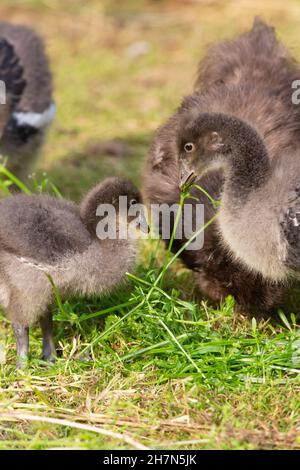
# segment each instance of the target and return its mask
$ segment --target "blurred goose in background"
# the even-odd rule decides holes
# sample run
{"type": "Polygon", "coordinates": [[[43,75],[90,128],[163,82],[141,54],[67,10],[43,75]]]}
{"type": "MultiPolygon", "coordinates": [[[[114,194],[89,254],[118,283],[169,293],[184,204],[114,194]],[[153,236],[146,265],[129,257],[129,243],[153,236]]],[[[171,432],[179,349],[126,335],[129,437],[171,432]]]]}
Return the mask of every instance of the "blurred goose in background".
{"type": "Polygon", "coordinates": [[[37,157],[45,136],[46,131],[53,120],[55,113],[55,106],[52,96],[52,79],[47,58],[41,38],[31,28],[0,22],[0,80],[5,83],[6,93],[6,104],[0,104],[0,154],[8,159],[7,166],[19,179],[26,179],[37,157]]]}

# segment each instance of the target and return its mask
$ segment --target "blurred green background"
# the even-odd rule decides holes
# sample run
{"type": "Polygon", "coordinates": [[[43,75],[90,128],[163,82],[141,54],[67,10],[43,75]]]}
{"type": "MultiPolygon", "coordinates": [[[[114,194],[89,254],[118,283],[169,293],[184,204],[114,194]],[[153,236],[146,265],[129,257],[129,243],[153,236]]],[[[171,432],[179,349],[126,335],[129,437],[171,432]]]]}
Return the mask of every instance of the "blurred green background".
{"type": "Polygon", "coordinates": [[[21,0],[17,1],[1,0],[0,12],[2,20],[26,24],[35,28],[45,39],[53,70],[58,113],[38,165],[38,171],[46,171],[64,195],[77,198],[96,181],[110,174],[124,174],[139,183],[139,175],[151,140],[155,130],[175,109],[183,96],[192,90],[198,62],[205,52],[207,45],[227,37],[231,37],[250,27],[254,16],[258,14],[277,27],[278,33],[296,57],[300,57],[299,25],[300,19],[300,2],[295,0],[268,0],[263,2],[255,0],[127,0],[123,1],[87,0],[21,0]]]}

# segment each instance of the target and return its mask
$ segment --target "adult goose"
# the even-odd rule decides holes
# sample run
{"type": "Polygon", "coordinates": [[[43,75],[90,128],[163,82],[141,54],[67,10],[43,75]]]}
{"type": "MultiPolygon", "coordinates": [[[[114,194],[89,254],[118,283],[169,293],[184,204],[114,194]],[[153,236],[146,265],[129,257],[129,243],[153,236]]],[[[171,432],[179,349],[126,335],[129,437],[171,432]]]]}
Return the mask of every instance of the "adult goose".
{"type": "Polygon", "coordinates": [[[23,26],[0,22],[0,81],[5,84],[6,92],[6,103],[0,104],[0,154],[8,159],[7,166],[19,179],[26,179],[38,155],[45,137],[47,130],[55,115],[55,106],[52,95],[52,78],[42,39],[30,28],[23,26]]]}

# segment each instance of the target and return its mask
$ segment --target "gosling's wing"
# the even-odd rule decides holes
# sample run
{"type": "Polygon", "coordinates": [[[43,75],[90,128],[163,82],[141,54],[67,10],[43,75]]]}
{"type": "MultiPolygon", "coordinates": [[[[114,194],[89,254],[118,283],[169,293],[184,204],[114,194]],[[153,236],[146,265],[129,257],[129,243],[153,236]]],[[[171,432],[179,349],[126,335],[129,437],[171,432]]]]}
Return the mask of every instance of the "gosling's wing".
{"type": "Polygon", "coordinates": [[[29,258],[39,263],[55,264],[60,261],[63,257],[70,255],[75,252],[81,252],[85,250],[91,242],[91,237],[81,220],[76,206],[72,203],[65,200],[61,200],[47,196],[34,196],[18,195],[0,201],[0,251],[3,250],[13,253],[18,256],[29,258]]]}
{"type": "Polygon", "coordinates": [[[285,262],[286,262],[287,266],[293,269],[299,270],[300,266],[300,187],[298,191],[297,189],[293,198],[290,203],[288,208],[284,214],[281,223],[282,233],[287,245],[287,250],[285,262]]]}
{"type": "MultiPolygon", "coordinates": [[[[273,70],[281,70],[281,73],[285,73],[288,69],[292,70],[292,65],[289,61],[287,52],[283,45],[277,40],[274,28],[263,22],[260,18],[256,17],[254,21],[252,29],[231,40],[225,40],[211,47],[199,65],[195,88],[200,89],[208,86],[214,83],[232,84],[238,81],[243,82],[244,78],[260,73],[265,75],[270,73],[274,75],[273,70]],[[264,67],[260,70],[262,63],[264,67]],[[256,66],[260,64],[260,68],[256,66]]],[[[280,80],[280,74],[276,74],[276,80],[280,80]]]]}

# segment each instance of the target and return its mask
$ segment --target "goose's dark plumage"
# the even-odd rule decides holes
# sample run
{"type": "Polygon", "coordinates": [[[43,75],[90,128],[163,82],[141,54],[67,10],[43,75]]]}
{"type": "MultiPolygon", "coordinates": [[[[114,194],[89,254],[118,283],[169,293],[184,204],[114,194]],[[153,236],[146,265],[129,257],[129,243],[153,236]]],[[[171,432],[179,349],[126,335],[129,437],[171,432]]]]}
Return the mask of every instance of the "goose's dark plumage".
{"type": "MultiPolygon", "coordinates": [[[[28,328],[39,319],[43,330],[44,344],[43,354],[45,359],[50,359],[55,352],[51,334],[51,315],[49,307],[54,298],[54,292],[47,275],[51,276],[54,283],[62,296],[78,294],[82,295],[101,294],[109,291],[124,280],[126,272],[134,267],[136,248],[136,241],[132,238],[100,238],[96,231],[100,218],[96,212],[100,204],[112,204],[118,214],[119,210],[119,196],[127,196],[128,207],[140,203],[140,194],[130,182],[116,178],[109,178],[90,190],[79,206],[67,200],[54,198],[46,195],[26,195],[18,194],[0,201],[0,302],[13,326],[17,342],[17,353],[22,360],[28,353],[28,328]]],[[[132,220],[127,216],[126,224],[132,220]]]]}
{"type": "MultiPolygon", "coordinates": [[[[292,84],[299,76],[299,69],[282,44],[277,40],[273,29],[257,18],[252,29],[234,40],[226,41],[211,48],[200,64],[195,92],[184,100],[177,112],[158,131],[150,152],[145,173],[145,197],[150,202],[170,203],[178,202],[179,192],[178,186],[186,166],[179,163],[177,144],[182,129],[200,113],[221,113],[240,118],[259,132],[267,149],[269,159],[273,162],[281,159],[284,152],[300,146],[300,107],[292,104],[292,84]]],[[[277,283],[264,279],[261,275],[248,269],[236,259],[232,259],[223,245],[215,223],[206,229],[203,249],[196,251],[183,251],[182,258],[187,266],[194,269],[201,291],[209,297],[218,301],[230,294],[235,296],[238,303],[244,307],[256,306],[264,310],[269,309],[280,302],[283,290],[277,283]]],[[[198,180],[199,184],[215,198],[219,199],[223,185],[223,172],[215,168],[198,180]]],[[[194,188],[192,192],[205,207],[205,221],[209,220],[215,212],[206,196],[194,188]]],[[[175,250],[181,245],[177,242],[175,250]]]]}
{"type": "Polygon", "coordinates": [[[27,27],[0,22],[0,79],[5,83],[7,102],[5,106],[1,105],[0,116],[0,154],[8,158],[8,168],[22,179],[26,178],[38,154],[44,139],[46,131],[54,118],[55,110],[52,94],[52,78],[42,39],[31,29],[27,27]]]}
{"type": "Polygon", "coordinates": [[[7,123],[10,118],[11,111],[15,108],[17,104],[20,100],[26,84],[24,77],[24,71],[21,65],[13,47],[6,39],[0,38],[0,70],[1,92],[0,117],[0,138],[1,138],[5,130],[7,123]]]}

